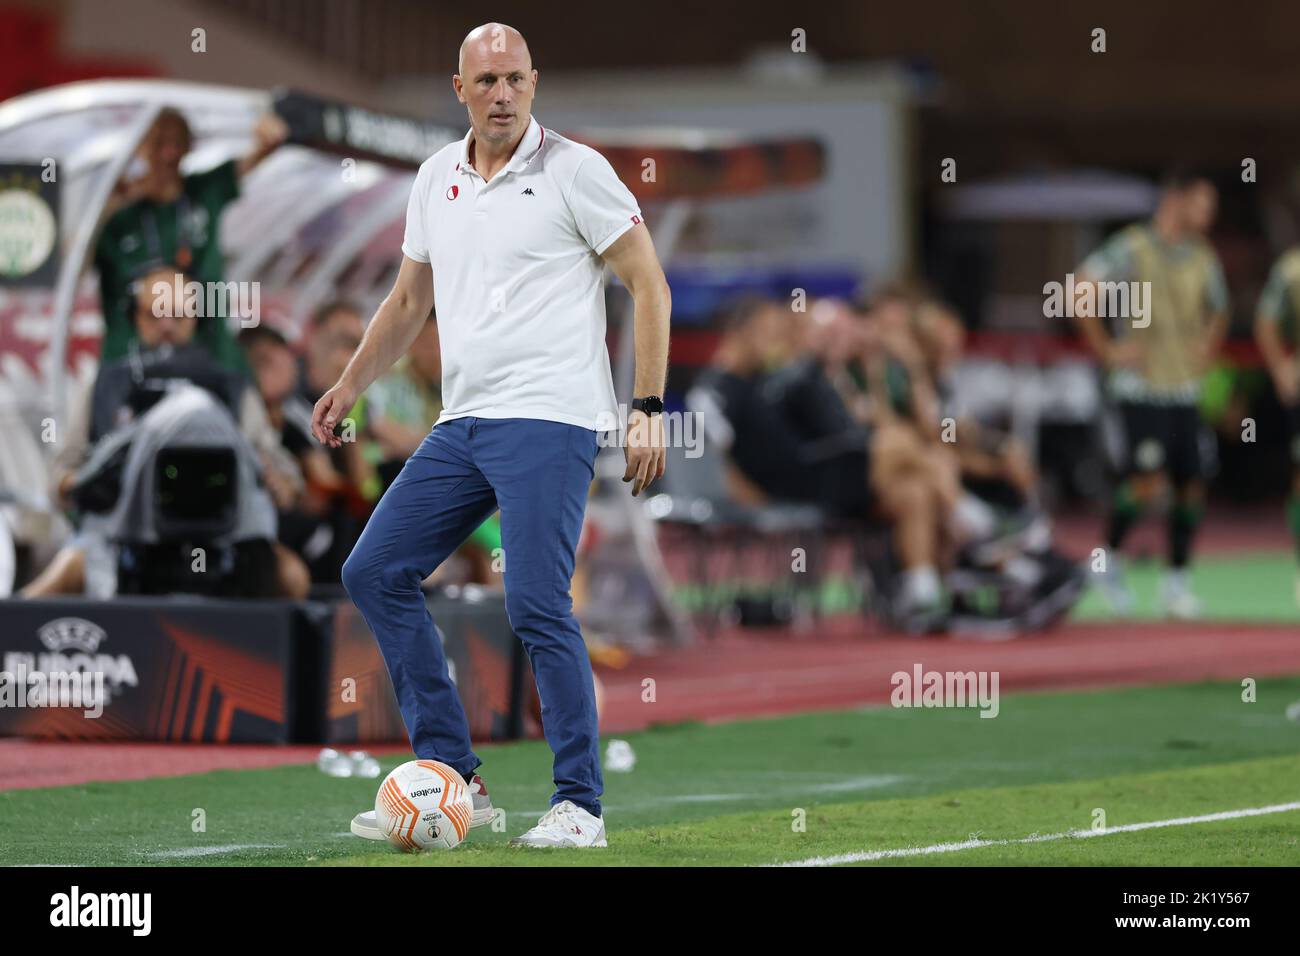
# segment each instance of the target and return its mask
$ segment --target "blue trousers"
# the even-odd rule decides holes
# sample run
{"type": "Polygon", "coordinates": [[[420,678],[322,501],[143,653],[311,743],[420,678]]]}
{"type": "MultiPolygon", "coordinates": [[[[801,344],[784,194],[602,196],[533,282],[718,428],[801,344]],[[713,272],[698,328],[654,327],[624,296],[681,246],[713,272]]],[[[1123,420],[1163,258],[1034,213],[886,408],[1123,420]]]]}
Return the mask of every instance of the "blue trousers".
{"type": "Polygon", "coordinates": [[[468,776],[481,762],[472,750],[467,721],[420,585],[487,517],[500,508],[507,613],[512,629],[525,646],[539,693],[545,735],[554,755],[554,804],[567,799],[598,816],[603,787],[593,678],[587,649],[572,611],[570,589],[576,550],[597,450],[597,433],[577,426],[536,419],[484,419],[470,417],[448,420],[434,427],[379,502],[342,570],[343,584],[379,642],[416,757],[442,761],[468,776]]]}

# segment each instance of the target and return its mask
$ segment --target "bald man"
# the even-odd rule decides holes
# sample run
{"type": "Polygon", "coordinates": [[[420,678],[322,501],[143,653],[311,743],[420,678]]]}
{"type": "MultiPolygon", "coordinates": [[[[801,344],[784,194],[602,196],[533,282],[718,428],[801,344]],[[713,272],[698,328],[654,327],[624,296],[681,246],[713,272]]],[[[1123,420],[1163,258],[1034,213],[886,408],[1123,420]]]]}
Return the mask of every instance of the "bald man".
{"type": "MultiPolygon", "coordinates": [[[[442,346],[444,407],[434,427],[381,500],[343,569],[343,583],[381,646],[415,755],[449,764],[464,777],[474,802],[473,826],[489,823],[493,812],[471,745],[467,722],[421,590],[421,582],[492,513],[500,509],[507,615],[525,646],[540,695],[545,736],[554,754],[552,808],[513,844],[534,847],[606,847],[593,673],[568,591],[600,434],[617,426],[618,409],[605,342],[603,268],[608,264],[635,301],[635,387],[625,437],[626,481],[636,496],[665,471],[661,391],[666,377],[670,293],[636,200],[599,153],[541,126],[531,113],[538,77],[522,35],[510,27],[490,22],[471,31],[462,45],[452,90],[467,110],[470,128],[464,140],[444,148],[421,165],[409,200],[400,272],[338,383],[315,405],[312,431],[328,446],[341,444],[335,429],[362,392],[407,351],[436,304],[442,346]]],[[[353,833],[382,840],[373,810],[354,818],[353,833]]]]}

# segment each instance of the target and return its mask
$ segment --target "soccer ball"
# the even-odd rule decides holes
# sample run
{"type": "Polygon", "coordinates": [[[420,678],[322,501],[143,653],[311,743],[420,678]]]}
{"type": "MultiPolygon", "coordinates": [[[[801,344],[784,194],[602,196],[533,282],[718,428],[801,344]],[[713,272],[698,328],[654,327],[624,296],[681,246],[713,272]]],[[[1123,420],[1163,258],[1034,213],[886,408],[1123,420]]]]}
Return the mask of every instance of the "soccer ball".
{"type": "Polygon", "coordinates": [[[378,828],[396,848],[410,852],[428,849],[452,849],[463,841],[469,830],[473,811],[472,798],[462,776],[448,765],[434,760],[413,760],[400,765],[385,778],[378,791],[375,805],[378,828]]]}

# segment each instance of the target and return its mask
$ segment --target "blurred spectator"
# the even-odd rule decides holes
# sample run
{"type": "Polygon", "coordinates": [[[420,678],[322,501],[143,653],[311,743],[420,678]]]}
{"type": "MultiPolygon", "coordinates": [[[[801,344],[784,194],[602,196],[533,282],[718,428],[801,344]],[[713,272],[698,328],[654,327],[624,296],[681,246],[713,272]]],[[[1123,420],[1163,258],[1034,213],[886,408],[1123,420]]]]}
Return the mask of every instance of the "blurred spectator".
{"type": "Polygon", "coordinates": [[[299,369],[294,352],[283,335],[265,324],[241,330],[238,341],[245,351],[254,382],[265,406],[269,423],[277,435],[282,449],[296,460],[304,475],[306,489],[321,488],[335,494],[344,480],[334,469],[325,450],[312,437],[310,431],[310,407],[299,394],[299,369]]]}
{"type": "MultiPolygon", "coordinates": [[[[138,149],[146,168],[140,177],[120,182],[107,208],[111,212],[96,246],[95,263],[99,273],[105,329],[100,360],[106,364],[122,358],[135,334],[129,285],[132,278],[149,266],[172,263],[202,284],[221,282],[225,272],[219,241],[219,221],[226,206],[239,196],[239,180],[287,138],[287,126],[273,114],[264,115],[255,126],[255,146],[243,159],[228,161],[200,174],[181,175],[181,162],[193,145],[193,134],[181,111],[164,107],[138,149]]],[[[205,316],[195,340],[224,366],[242,370],[242,358],[224,316],[205,316]]]]}
{"type": "Polygon", "coordinates": [[[921,296],[908,286],[900,283],[886,286],[870,303],[864,319],[869,331],[859,358],[858,376],[864,387],[876,399],[874,407],[879,416],[900,419],[913,425],[927,441],[938,439],[940,412],[936,387],[915,330],[914,317],[921,296]]]}
{"type": "Polygon", "coordinates": [[[334,300],[319,308],[311,319],[307,333],[299,389],[304,398],[312,405],[337,382],[364,335],[365,324],[360,308],[346,300],[334,300]]]}
{"type": "Polygon", "coordinates": [[[265,325],[241,330],[238,341],[245,351],[273,427],[277,430],[283,447],[298,462],[304,481],[303,494],[288,506],[279,509],[279,541],[306,560],[313,581],[320,583],[336,582],[338,567],[347,552],[340,556],[337,542],[344,539],[352,522],[348,505],[350,491],[347,478],[335,466],[330,453],[310,435],[311,407],[300,394],[299,367],[294,352],[280,333],[265,325]]]}
{"type": "Polygon", "coordinates": [[[1010,508],[1025,505],[1037,506],[1039,473],[1026,446],[1012,435],[972,418],[959,416],[957,388],[951,374],[962,358],[965,342],[965,328],[957,314],[947,305],[934,298],[920,302],[914,314],[914,327],[937,397],[940,414],[955,421],[956,448],[963,478],[968,486],[983,498],[1010,508]]]}
{"type": "MultiPolygon", "coordinates": [[[[1010,436],[989,427],[974,419],[957,416],[956,385],[951,376],[964,348],[965,330],[955,312],[924,289],[900,283],[887,286],[870,305],[865,321],[877,324],[879,348],[867,350],[876,357],[864,357],[863,363],[876,369],[874,379],[884,378],[888,407],[903,421],[912,426],[932,450],[940,467],[956,469],[964,485],[982,498],[1012,511],[1036,501],[1038,475],[1024,446],[1010,436]]],[[[873,379],[869,371],[863,379],[873,379]]]]}
{"type": "MultiPolygon", "coordinates": [[[[314,468],[307,475],[309,491],[302,513],[287,518],[289,538],[298,542],[309,564],[313,581],[338,585],[342,567],[383,489],[377,468],[383,453],[370,428],[369,394],[362,396],[340,425],[348,439],[336,449],[320,449],[331,469],[314,468]]],[[[310,436],[310,420],[313,404],[338,380],[365,333],[361,309],[346,300],[334,300],[318,309],[309,323],[294,396],[284,401],[285,414],[310,436]]]]}
{"type": "MultiPolygon", "coordinates": [[[[316,312],[309,329],[299,388],[300,395],[309,406],[314,406],[321,396],[339,380],[351,357],[361,343],[365,326],[359,306],[344,300],[336,300],[325,305],[316,312]]],[[[344,420],[343,427],[349,431],[351,439],[330,452],[336,467],[346,476],[355,491],[354,509],[363,519],[382,492],[377,466],[382,453],[371,432],[369,422],[369,393],[361,396],[344,420]]]]}
{"type": "Polygon", "coordinates": [[[443,406],[441,388],[442,370],[436,317],[432,313],[403,358],[367,390],[371,432],[382,453],[379,472],[385,490],[400,472],[405,460],[418,449],[441,413],[443,406]]]}
{"type": "MultiPolygon", "coordinates": [[[[203,348],[195,344],[197,321],[174,297],[174,290],[188,278],[173,265],[148,269],[132,286],[135,333],[123,358],[102,365],[91,387],[72,403],[72,414],[53,464],[51,493],[66,507],[72,507],[79,467],[88,459],[96,443],[147,410],[141,399],[166,387],[169,381],[182,381],[205,388],[226,406],[262,462],[265,484],[279,507],[287,506],[300,491],[302,482],[292,461],[283,454],[259,395],[240,374],[222,366],[203,348]]],[[[93,529],[84,528],[21,593],[28,597],[85,591],[87,548],[92,548],[98,558],[104,550],[93,529]]],[[[281,594],[288,596],[306,596],[306,572],[295,555],[280,547],[275,554],[281,594]]]]}
{"type": "Polygon", "coordinates": [[[743,299],[724,316],[719,344],[709,367],[702,371],[688,398],[689,404],[705,416],[705,429],[729,453],[726,465],[728,488],[733,498],[746,504],[761,505],[771,497],[795,500],[809,488],[799,461],[797,435],[779,418],[771,418],[773,408],[762,392],[765,372],[781,367],[788,355],[782,309],[775,303],[756,297],[743,299]]]}
{"type": "Polygon", "coordinates": [[[823,338],[818,331],[790,334],[790,313],[774,301],[752,298],[744,300],[727,316],[718,350],[687,399],[690,406],[704,415],[709,438],[728,451],[728,484],[739,501],[757,505],[772,499],[820,504],[836,518],[883,519],[890,523],[903,573],[898,596],[903,613],[915,617],[921,627],[941,612],[942,595],[938,570],[945,519],[956,506],[954,489],[932,463],[914,433],[888,420],[877,425],[857,422],[839,398],[823,369],[821,356],[794,351],[812,342],[835,342],[834,336],[823,338]]]}

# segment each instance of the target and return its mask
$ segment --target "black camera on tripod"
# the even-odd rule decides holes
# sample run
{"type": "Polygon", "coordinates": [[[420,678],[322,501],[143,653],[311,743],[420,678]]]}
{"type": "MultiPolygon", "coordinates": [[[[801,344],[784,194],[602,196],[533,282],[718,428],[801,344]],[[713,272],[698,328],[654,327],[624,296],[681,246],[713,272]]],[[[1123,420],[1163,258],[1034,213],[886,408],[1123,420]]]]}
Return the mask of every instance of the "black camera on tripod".
{"type": "Polygon", "coordinates": [[[157,594],[182,593],[221,597],[271,597],[274,592],[274,557],[269,540],[229,541],[238,519],[238,456],[234,448],[213,448],[178,445],[162,448],[153,461],[155,488],[155,518],[159,539],[156,543],[120,542],[118,554],[118,594],[157,594]]]}
{"type": "Polygon", "coordinates": [[[225,404],[209,390],[190,383],[176,381],[141,405],[145,412],[104,439],[80,474],[73,495],[84,511],[99,512],[106,539],[117,549],[117,593],[150,595],[178,593],[225,597],[269,597],[275,593],[275,561],[272,546],[277,531],[274,505],[259,478],[260,463],[225,404]]]}

